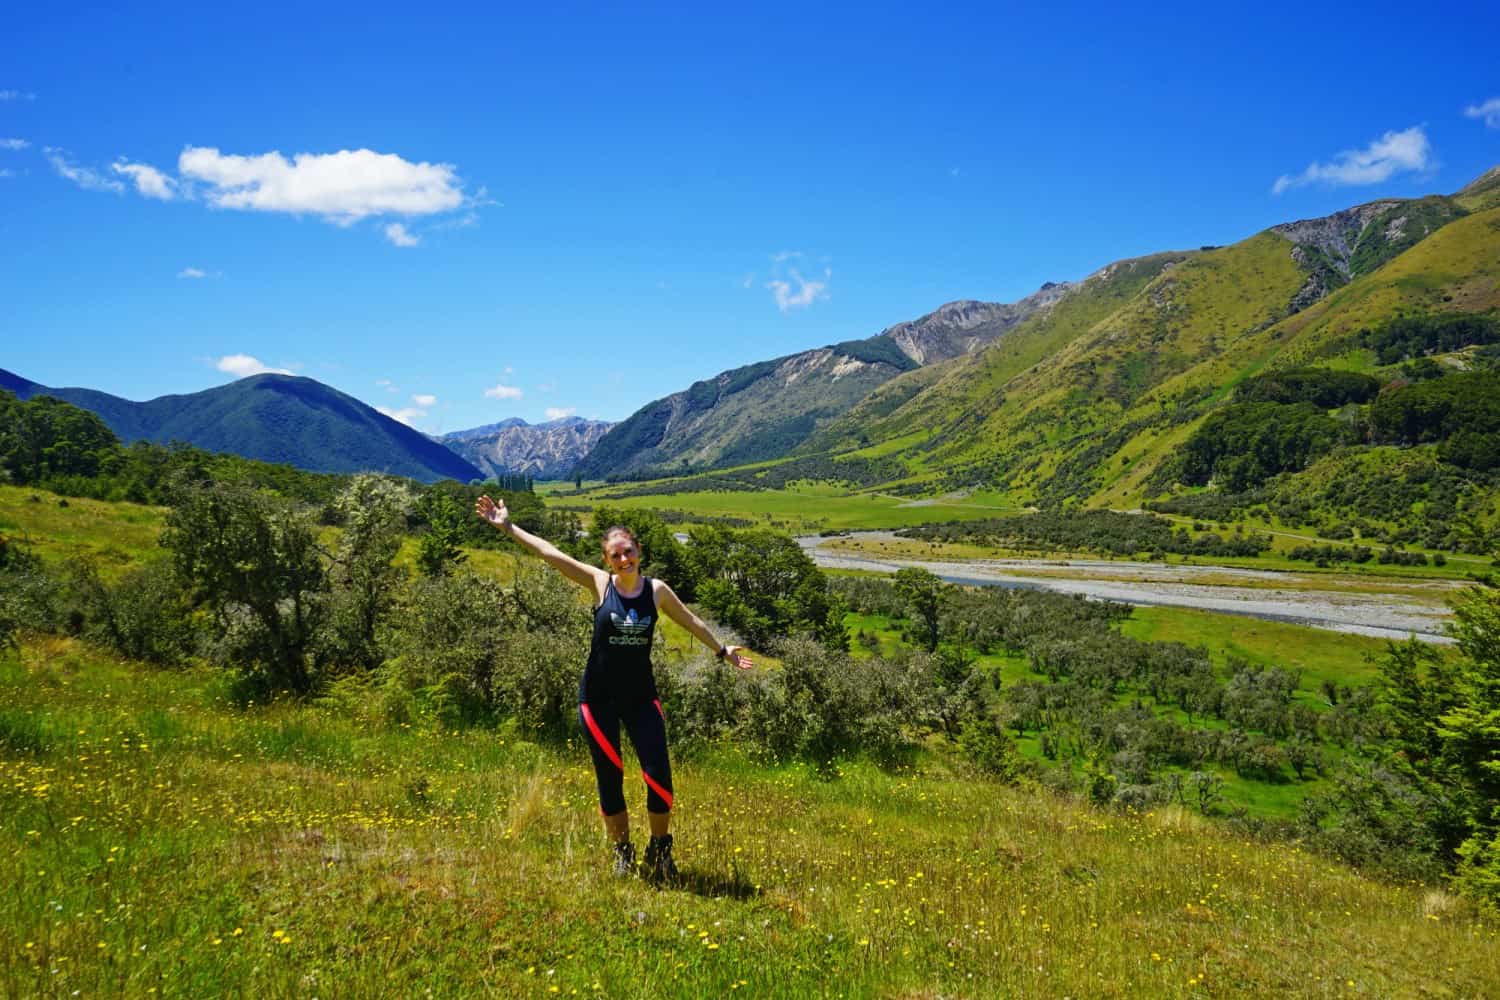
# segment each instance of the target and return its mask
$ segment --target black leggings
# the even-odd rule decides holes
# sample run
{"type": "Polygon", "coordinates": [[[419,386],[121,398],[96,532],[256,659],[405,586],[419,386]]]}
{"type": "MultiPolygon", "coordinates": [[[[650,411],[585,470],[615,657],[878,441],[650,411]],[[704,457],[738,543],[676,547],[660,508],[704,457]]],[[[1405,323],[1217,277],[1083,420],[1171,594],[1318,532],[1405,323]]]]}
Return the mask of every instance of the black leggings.
{"type": "Polygon", "coordinates": [[[624,771],[620,753],[620,729],[623,722],[642,768],[647,791],[647,806],[649,813],[669,813],[673,802],[671,773],[668,759],[664,719],[659,700],[642,701],[623,704],[608,701],[579,703],[579,717],[592,757],[597,781],[601,813],[607,816],[625,811],[626,805],[623,789],[624,771]]]}

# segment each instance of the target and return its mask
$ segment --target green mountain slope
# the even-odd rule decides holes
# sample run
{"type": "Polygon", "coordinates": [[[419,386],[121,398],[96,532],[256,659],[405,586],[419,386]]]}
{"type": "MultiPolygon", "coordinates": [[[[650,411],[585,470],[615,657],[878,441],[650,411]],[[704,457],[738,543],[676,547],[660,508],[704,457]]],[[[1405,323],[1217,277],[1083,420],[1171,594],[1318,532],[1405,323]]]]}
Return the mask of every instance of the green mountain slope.
{"type": "Polygon", "coordinates": [[[1010,304],[963,301],[950,303],[916,320],[899,324],[871,338],[845,342],[739,368],[696,383],[684,391],[647,404],[601,438],[574,471],[587,478],[643,474],[648,471],[723,467],[783,458],[811,435],[897,375],[965,356],[996,340],[1029,316],[1049,308],[1069,294],[1072,286],[1049,283],[1029,298],[1010,304]]]}
{"type": "Polygon", "coordinates": [[[1500,173],[1493,172],[1455,196],[1373,202],[1325,218],[1281,225],[1228,247],[1125,261],[1093,276],[1046,314],[1034,316],[987,349],[934,370],[907,374],[890,382],[803,446],[800,452],[863,450],[903,464],[909,474],[899,485],[906,493],[975,488],[1008,490],[1019,501],[1133,506],[1162,486],[1159,470],[1208,413],[1232,400],[1235,385],[1263,369],[1292,367],[1313,361],[1358,367],[1370,363],[1359,345],[1360,332],[1402,315],[1500,309],[1500,210],[1481,206],[1500,190],[1500,173]]]}
{"type": "Polygon", "coordinates": [[[427,481],[449,478],[465,481],[485,478],[480,470],[440,444],[347,395],[309,378],[268,374],[254,376],[193,394],[164,396],[138,403],[89,389],[47,387],[0,370],[0,386],[24,399],[44,393],[97,413],[123,441],[146,440],[162,444],[181,441],[209,451],[224,452],[320,472],[380,471],[427,481]]]}

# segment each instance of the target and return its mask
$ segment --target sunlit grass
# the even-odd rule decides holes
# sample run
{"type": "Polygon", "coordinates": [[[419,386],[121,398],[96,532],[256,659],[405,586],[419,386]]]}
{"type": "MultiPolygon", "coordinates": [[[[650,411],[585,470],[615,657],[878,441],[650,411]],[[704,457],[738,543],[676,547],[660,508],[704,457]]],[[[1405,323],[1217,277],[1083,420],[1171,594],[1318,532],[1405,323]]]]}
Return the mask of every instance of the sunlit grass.
{"type": "Polygon", "coordinates": [[[14,890],[0,897],[0,993],[9,996],[190,994],[446,995],[721,996],[891,995],[948,996],[1484,995],[1500,977],[1495,927],[1431,887],[1381,885],[1286,845],[1253,845],[1176,808],[1138,817],[1094,812],[1042,793],[992,785],[934,757],[895,773],[852,762],[825,776],[803,765],[753,762],[727,746],[677,764],[679,854],[687,885],[668,890],[607,877],[591,777],[581,749],[540,746],[514,731],[375,730],[300,704],[229,708],[220,673],[150,671],[60,640],[44,640],[0,665],[0,876],[14,890]]]}

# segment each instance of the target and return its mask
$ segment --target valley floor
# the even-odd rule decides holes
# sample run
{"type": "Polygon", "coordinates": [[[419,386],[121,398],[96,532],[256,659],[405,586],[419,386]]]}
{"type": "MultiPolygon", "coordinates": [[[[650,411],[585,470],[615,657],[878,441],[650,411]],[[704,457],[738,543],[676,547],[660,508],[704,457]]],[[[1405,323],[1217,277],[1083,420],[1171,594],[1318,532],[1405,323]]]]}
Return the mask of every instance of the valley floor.
{"type": "Polygon", "coordinates": [[[1224,566],[1083,559],[967,558],[925,558],[923,550],[938,551],[887,532],[871,531],[826,538],[804,537],[799,540],[821,568],[892,573],[906,565],[926,569],[949,582],[975,585],[1035,587],[1143,606],[1178,607],[1240,615],[1400,641],[1413,635],[1427,642],[1448,643],[1444,624],[1451,615],[1445,601],[1465,585],[1455,580],[1305,574],[1224,566]]]}

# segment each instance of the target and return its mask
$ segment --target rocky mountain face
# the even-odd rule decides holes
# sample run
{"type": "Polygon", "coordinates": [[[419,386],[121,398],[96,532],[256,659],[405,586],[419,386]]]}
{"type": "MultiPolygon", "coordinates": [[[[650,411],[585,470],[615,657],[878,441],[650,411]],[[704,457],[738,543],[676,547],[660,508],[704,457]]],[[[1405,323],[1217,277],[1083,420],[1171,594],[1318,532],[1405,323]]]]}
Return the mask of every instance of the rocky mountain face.
{"type": "Polygon", "coordinates": [[[1394,199],[1374,201],[1319,218],[1272,226],[1271,231],[1293,242],[1292,258],[1309,276],[1292,301],[1292,311],[1300,311],[1351,280],[1372,271],[1452,221],[1468,213],[1455,200],[1441,196],[1418,199],[1394,199]]]}
{"type": "Polygon", "coordinates": [[[951,302],[922,317],[895,325],[870,338],[839,343],[725,372],[645,406],[601,438],[575,471],[591,478],[722,467],[786,457],[811,436],[898,375],[977,352],[1025,320],[1052,307],[1070,292],[1073,285],[1051,283],[1017,303],[951,302]]]}
{"type": "Polygon", "coordinates": [[[1041,309],[1049,308],[1075,287],[1073,283],[1047,282],[1035,293],[1015,303],[992,303],[969,300],[951,302],[918,319],[901,323],[887,329],[878,336],[891,339],[901,351],[919,365],[931,364],[974,352],[1041,309]]]}
{"type": "Polygon", "coordinates": [[[528,475],[541,480],[569,478],[579,460],[615,425],[611,422],[586,420],[578,417],[569,417],[533,426],[518,418],[442,435],[437,440],[482,470],[488,478],[506,475],[528,475]]]}

